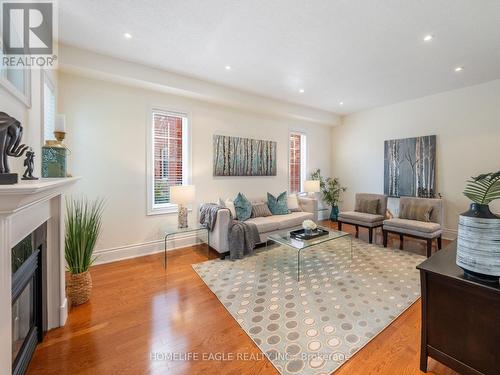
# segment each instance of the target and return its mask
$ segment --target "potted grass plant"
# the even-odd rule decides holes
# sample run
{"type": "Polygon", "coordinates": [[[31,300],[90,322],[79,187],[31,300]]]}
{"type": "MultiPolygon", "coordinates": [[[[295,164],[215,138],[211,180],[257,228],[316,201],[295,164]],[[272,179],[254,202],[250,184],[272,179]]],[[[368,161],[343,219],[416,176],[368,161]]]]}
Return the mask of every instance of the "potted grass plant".
{"type": "Polygon", "coordinates": [[[457,265],[461,267],[468,276],[479,279],[483,281],[497,283],[500,275],[500,260],[498,256],[500,252],[500,217],[494,214],[490,210],[489,204],[495,200],[500,199],[500,171],[480,175],[469,179],[463,194],[472,201],[469,211],[460,215],[458,231],[457,256],[457,265]]]}
{"type": "Polygon", "coordinates": [[[93,201],[84,198],[73,200],[67,200],[66,205],[66,217],[65,258],[69,275],[66,291],[71,304],[74,306],[88,302],[92,288],[92,281],[89,269],[94,262],[96,258],[93,254],[95,245],[101,230],[101,220],[104,206],[104,202],[100,199],[93,201]]]}

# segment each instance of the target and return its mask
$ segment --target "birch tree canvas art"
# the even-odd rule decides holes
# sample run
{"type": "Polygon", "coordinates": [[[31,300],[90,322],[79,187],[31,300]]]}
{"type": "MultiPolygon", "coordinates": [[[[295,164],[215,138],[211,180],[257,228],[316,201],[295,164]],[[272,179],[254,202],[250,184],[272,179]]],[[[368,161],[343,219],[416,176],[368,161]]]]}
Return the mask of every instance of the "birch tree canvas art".
{"type": "Polygon", "coordinates": [[[411,196],[429,198],[435,197],[435,175],[436,153],[436,135],[385,141],[384,148],[384,193],[390,197],[411,196]]]}
{"type": "Polygon", "coordinates": [[[276,158],[276,151],[277,143],[273,141],[259,140],[253,139],[218,135],[214,135],[214,168],[213,172],[214,176],[276,176],[277,169],[276,158]]]}

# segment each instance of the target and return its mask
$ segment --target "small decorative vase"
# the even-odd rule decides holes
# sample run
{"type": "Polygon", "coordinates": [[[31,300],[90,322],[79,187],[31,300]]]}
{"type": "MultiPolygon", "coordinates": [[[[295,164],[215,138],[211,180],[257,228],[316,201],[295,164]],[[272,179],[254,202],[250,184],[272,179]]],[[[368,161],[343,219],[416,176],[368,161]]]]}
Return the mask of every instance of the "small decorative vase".
{"type": "Polygon", "coordinates": [[[482,282],[493,283],[498,283],[500,272],[500,218],[491,212],[488,205],[483,205],[474,203],[470,205],[470,210],[460,215],[459,220],[456,264],[462,268],[467,276],[482,282]]]}
{"type": "Polygon", "coordinates": [[[311,229],[304,229],[304,231],[305,235],[311,236],[310,235],[312,234],[313,230],[311,229]]]}
{"type": "Polygon", "coordinates": [[[91,275],[89,271],[87,271],[77,274],[70,274],[70,275],[66,289],[67,295],[69,299],[72,306],[80,305],[85,303],[89,300],[92,288],[92,280],[91,275]]]}
{"type": "Polygon", "coordinates": [[[333,205],[335,206],[332,206],[330,216],[330,220],[333,222],[337,222],[338,220],[339,209],[337,205],[333,205]]]}

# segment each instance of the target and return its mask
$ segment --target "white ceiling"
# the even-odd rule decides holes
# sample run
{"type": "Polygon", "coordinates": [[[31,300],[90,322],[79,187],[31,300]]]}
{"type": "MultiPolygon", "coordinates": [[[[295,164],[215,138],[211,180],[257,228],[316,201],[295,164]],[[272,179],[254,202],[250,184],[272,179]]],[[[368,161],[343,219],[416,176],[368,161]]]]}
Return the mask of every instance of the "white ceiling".
{"type": "Polygon", "coordinates": [[[494,0],[168,0],[59,0],[60,20],[59,39],[64,43],[127,60],[137,62],[285,101],[339,113],[348,113],[467,86],[500,78],[500,0],[494,0]],[[436,35],[430,43],[422,40],[426,34],[436,35]],[[456,66],[463,66],[464,70],[458,74],[453,71],[456,66]],[[122,36],[127,31],[134,37],[128,40],[122,36]]]}

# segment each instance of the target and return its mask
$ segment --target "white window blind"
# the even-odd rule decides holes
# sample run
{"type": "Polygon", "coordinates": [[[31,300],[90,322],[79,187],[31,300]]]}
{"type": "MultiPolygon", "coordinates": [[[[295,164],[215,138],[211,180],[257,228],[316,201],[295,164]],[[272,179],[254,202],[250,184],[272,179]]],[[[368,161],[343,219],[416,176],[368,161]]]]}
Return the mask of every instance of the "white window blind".
{"type": "Polygon", "coordinates": [[[185,115],[167,112],[153,111],[153,205],[152,209],[165,207],[170,204],[170,187],[186,183],[187,169],[187,116],[185,115]]]}
{"type": "Polygon", "coordinates": [[[306,178],[306,135],[299,133],[290,133],[289,144],[289,192],[294,193],[302,191],[304,182],[306,178]]]}
{"type": "Polygon", "coordinates": [[[54,132],[55,128],[56,104],[56,100],[54,91],[47,82],[44,82],[43,93],[44,91],[43,104],[43,113],[44,135],[44,140],[55,140],[54,132]]]}

